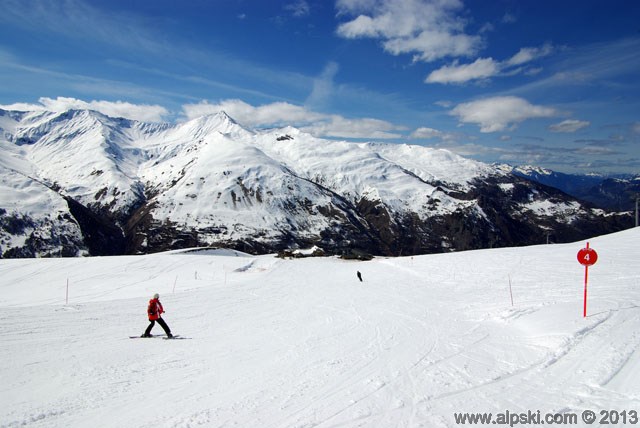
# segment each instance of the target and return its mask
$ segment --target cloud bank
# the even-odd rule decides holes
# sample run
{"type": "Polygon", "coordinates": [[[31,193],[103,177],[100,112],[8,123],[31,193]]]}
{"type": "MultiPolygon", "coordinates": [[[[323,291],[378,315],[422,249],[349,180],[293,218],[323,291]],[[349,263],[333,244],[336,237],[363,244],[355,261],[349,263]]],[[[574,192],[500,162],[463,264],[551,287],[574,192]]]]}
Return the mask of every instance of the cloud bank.
{"type": "MultiPolygon", "coordinates": [[[[409,134],[407,128],[387,121],[373,118],[349,118],[334,114],[326,114],[315,111],[307,106],[297,105],[286,102],[277,102],[255,106],[238,99],[227,99],[213,104],[205,100],[200,102],[182,105],[182,118],[189,120],[223,111],[245,126],[252,128],[264,128],[293,126],[318,137],[326,137],[356,139],[438,139],[443,142],[452,142],[459,139],[459,135],[427,127],[419,127],[409,134]]],[[[482,99],[460,104],[449,111],[449,115],[456,117],[460,124],[477,124],[481,132],[486,133],[515,129],[519,123],[529,119],[555,117],[561,113],[554,108],[531,104],[525,99],[513,96],[502,96],[482,99]]],[[[41,97],[38,104],[20,103],[9,105],[0,105],[1,109],[24,111],[53,111],[60,112],[72,109],[85,109],[94,110],[112,117],[120,117],[147,122],[163,122],[171,113],[164,107],[157,105],[134,104],[121,101],[87,101],[66,97],[49,98],[41,97]]],[[[569,119],[549,126],[549,131],[569,133],[577,131],[590,125],[590,122],[569,119]]]]}
{"type": "MultiPolygon", "coordinates": [[[[254,106],[238,99],[229,99],[216,103],[202,102],[182,105],[182,116],[187,120],[223,111],[242,124],[250,128],[294,126],[317,137],[327,137],[365,139],[401,139],[405,137],[397,131],[405,131],[406,127],[398,126],[386,121],[372,118],[347,118],[339,115],[319,113],[307,107],[284,102],[279,102],[258,106],[254,106]]],[[[64,97],[51,98],[41,97],[37,104],[27,103],[16,103],[9,105],[0,105],[0,109],[19,111],[47,111],[62,112],[72,109],[94,110],[111,117],[119,117],[147,122],[164,122],[171,113],[166,108],[156,105],[133,104],[121,101],[85,101],[74,98],[64,97]]]]}
{"type": "Polygon", "coordinates": [[[46,97],[40,97],[37,104],[21,103],[17,103],[9,105],[0,105],[0,108],[7,110],[28,111],[46,111],[63,112],[72,109],[79,109],[94,110],[112,117],[119,117],[147,122],[162,122],[169,115],[169,111],[164,107],[157,105],[135,104],[122,101],[101,101],[95,100],[87,102],[82,100],[66,97],[58,97],[54,99],[46,97]]]}
{"type": "Polygon", "coordinates": [[[183,114],[186,119],[190,119],[223,111],[245,126],[252,127],[269,127],[294,126],[315,136],[322,137],[357,138],[387,139],[402,138],[402,135],[397,132],[406,128],[382,120],[369,118],[360,118],[352,119],[333,114],[326,114],[313,111],[306,107],[283,102],[278,102],[258,106],[254,106],[237,99],[229,99],[214,104],[204,101],[194,104],[183,104],[183,114]]]}

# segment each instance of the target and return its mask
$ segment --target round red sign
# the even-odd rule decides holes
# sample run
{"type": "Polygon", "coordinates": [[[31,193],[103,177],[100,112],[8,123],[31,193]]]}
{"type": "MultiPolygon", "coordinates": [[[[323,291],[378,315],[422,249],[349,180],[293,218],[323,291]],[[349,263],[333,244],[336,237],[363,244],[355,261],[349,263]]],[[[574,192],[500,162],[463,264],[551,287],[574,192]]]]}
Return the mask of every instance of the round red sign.
{"type": "Polygon", "coordinates": [[[596,263],[598,256],[596,251],[591,248],[583,248],[578,252],[577,257],[579,263],[585,266],[590,266],[596,263]]]}

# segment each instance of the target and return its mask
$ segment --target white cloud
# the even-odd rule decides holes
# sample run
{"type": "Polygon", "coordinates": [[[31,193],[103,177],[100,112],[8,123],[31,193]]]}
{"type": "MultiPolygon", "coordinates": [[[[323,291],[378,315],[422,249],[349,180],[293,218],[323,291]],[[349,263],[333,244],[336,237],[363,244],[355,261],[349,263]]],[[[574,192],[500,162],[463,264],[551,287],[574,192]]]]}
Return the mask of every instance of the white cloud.
{"type": "Polygon", "coordinates": [[[539,48],[522,48],[516,54],[506,61],[496,61],[492,58],[479,58],[471,64],[461,64],[456,60],[450,65],[446,65],[430,73],[425,80],[425,83],[460,84],[475,80],[487,79],[501,74],[506,75],[513,75],[523,73],[531,75],[538,73],[540,69],[523,68],[519,66],[550,54],[553,50],[552,45],[546,44],[539,48]]]}
{"type": "Polygon", "coordinates": [[[419,52],[412,58],[416,61],[422,61],[429,62],[449,56],[458,57],[472,55],[476,50],[475,46],[478,42],[474,38],[464,35],[458,35],[437,31],[422,31],[420,34],[412,38],[394,38],[387,41],[383,44],[385,50],[394,55],[398,55],[406,53],[419,52]]]}
{"type": "Polygon", "coordinates": [[[555,124],[549,126],[549,130],[553,132],[564,133],[572,133],[589,126],[591,122],[570,119],[569,120],[565,120],[559,123],[555,124]]]}
{"type": "Polygon", "coordinates": [[[478,58],[474,63],[460,65],[456,62],[449,66],[444,66],[437,70],[429,74],[425,81],[427,83],[464,83],[471,80],[483,79],[491,77],[498,73],[500,69],[500,65],[491,58],[478,58]]]}
{"type": "Polygon", "coordinates": [[[183,105],[184,116],[188,119],[194,118],[223,111],[243,125],[250,127],[263,127],[294,126],[315,136],[324,137],[387,139],[394,138],[403,137],[395,131],[403,130],[404,128],[382,120],[367,118],[348,119],[338,115],[331,115],[315,112],[305,107],[283,102],[277,102],[260,106],[253,106],[243,101],[235,99],[229,99],[213,105],[206,101],[195,104],[189,104],[183,105]]]}
{"type": "Polygon", "coordinates": [[[426,139],[441,138],[444,134],[443,132],[432,128],[426,127],[420,127],[413,132],[410,136],[410,138],[415,139],[426,139]]]}
{"type": "Polygon", "coordinates": [[[193,119],[205,115],[212,114],[223,111],[242,124],[249,127],[299,125],[325,119],[326,116],[321,114],[310,111],[303,107],[284,102],[277,102],[256,107],[238,99],[224,100],[217,104],[211,104],[205,101],[195,104],[187,104],[183,105],[183,112],[187,119],[193,119]]]}
{"type": "Polygon", "coordinates": [[[14,103],[12,104],[0,105],[0,109],[11,111],[19,111],[23,112],[30,111],[41,111],[46,110],[40,105],[25,103],[14,103]]]}
{"type": "Polygon", "coordinates": [[[339,36],[350,39],[363,38],[372,38],[381,39],[385,50],[394,55],[414,53],[414,60],[429,62],[449,56],[457,57],[474,55],[482,45],[482,37],[465,34],[464,29],[466,22],[456,14],[464,8],[460,0],[338,0],[337,7],[340,15],[357,16],[352,20],[339,25],[337,32],[339,36]]]}
{"type": "Polygon", "coordinates": [[[79,99],[64,97],[58,97],[55,99],[43,97],[39,99],[39,104],[17,103],[0,107],[7,110],[34,111],[48,111],[61,112],[73,109],[83,109],[94,110],[112,117],[120,117],[148,122],[161,122],[169,113],[167,109],[161,106],[157,105],[133,104],[128,102],[118,101],[105,101],[95,100],[87,102],[79,99]]]}
{"type": "Polygon", "coordinates": [[[515,55],[504,63],[509,66],[514,66],[523,64],[548,55],[552,53],[554,49],[552,45],[547,43],[541,47],[537,48],[533,47],[522,48],[515,55]]]}
{"type": "Polygon", "coordinates": [[[441,131],[433,128],[427,127],[419,127],[411,133],[408,137],[409,139],[424,140],[436,139],[448,144],[454,143],[463,138],[463,136],[457,133],[453,133],[441,131]]]}
{"type": "Polygon", "coordinates": [[[450,111],[451,115],[456,116],[461,123],[472,123],[480,126],[480,131],[485,133],[502,131],[509,128],[514,128],[522,121],[535,118],[551,117],[555,116],[559,113],[553,108],[531,104],[527,100],[513,96],[498,96],[460,104],[450,111]]]}
{"type": "Polygon", "coordinates": [[[387,139],[402,138],[402,135],[394,131],[405,129],[382,120],[369,118],[348,119],[337,115],[331,115],[322,121],[316,122],[307,126],[302,126],[301,130],[310,133],[315,136],[322,137],[355,138],[382,139],[387,139]]]}

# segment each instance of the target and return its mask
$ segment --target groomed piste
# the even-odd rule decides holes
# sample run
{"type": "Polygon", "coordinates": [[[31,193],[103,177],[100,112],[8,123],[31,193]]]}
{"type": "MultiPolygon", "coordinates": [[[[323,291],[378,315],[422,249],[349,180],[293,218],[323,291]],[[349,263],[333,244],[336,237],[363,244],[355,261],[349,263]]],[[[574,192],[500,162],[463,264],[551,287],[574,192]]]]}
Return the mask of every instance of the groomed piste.
{"type": "Polygon", "coordinates": [[[640,271],[639,228],[588,240],[600,259],[589,271],[588,317],[583,317],[584,268],[575,257],[586,241],[569,244],[499,249],[354,262],[331,258],[283,259],[218,250],[161,253],[156,255],[86,258],[0,260],[0,334],[2,362],[0,369],[0,427],[61,427],[454,427],[456,412],[506,412],[576,413],[614,409],[621,412],[640,409],[640,271]],[[128,336],[141,334],[147,326],[146,305],[155,292],[160,294],[172,332],[192,340],[130,340],[128,336]]]}

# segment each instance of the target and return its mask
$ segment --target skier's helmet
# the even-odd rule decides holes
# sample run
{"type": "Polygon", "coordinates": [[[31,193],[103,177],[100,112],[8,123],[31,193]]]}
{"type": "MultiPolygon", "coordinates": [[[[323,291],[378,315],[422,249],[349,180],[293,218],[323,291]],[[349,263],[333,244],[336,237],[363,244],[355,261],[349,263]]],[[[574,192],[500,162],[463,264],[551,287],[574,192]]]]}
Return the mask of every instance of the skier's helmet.
{"type": "Polygon", "coordinates": [[[158,299],[159,298],[159,294],[157,293],[156,292],[153,296],[154,299],[158,299]]]}

